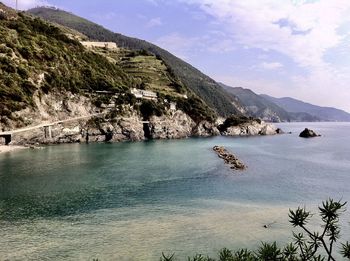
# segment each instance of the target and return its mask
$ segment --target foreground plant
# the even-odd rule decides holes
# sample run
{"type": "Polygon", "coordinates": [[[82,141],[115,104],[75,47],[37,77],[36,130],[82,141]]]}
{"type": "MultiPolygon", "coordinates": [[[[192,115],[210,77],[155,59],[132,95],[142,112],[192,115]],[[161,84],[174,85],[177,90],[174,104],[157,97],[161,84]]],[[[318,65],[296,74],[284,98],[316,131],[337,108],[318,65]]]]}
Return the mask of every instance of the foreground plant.
{"type": "MultiPolygon", "coordinates": [[[[340,230],[339,218],[341,214],[345,212],[346,202],[336,201],[332,199],[328,199],[319,206],[319,214],[322,221],[321,232],[311,232],[307,225],[308,225],[313,214],[304,208],[298,207],[295,211],[289,210],[289,221],[294,227],[299,228],[302,232],[297,233],[293,232],[293,236],[294,240],[283,248],[278,247],[277,242],[269,243],[263,243],[255,252],[244,248],[234,252],[226,248],[222,249],[219,253],[218,259],[214,259],[207,256],[197,255],[191,258],[189,256],[188,261],[273,261],[277,260],[294,261],[305,261],[309,260],[320,261],[332,261],[336,260],[334,249],[340,249],[340,253],[343,259],[350,259],[350,242],[337,244],[340,237],[341,228],[340,230]]],[[[176,259],[174,254],[167,256],[163,253],[160,261],[175,261],[176,259]]]]}

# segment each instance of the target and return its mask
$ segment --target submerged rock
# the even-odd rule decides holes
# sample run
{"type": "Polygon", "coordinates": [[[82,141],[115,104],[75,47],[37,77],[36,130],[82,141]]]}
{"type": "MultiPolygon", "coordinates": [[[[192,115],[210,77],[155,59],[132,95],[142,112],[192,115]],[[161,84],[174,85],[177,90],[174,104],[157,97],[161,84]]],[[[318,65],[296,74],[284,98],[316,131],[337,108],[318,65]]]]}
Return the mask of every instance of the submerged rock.
{"type": "Polygon", "coordinates": [[[213,149],[217,154],[219,158],[222,158],[225,162],[225,164],[229,164],[231,169],[236,170],[244,170],[246,167],[236,156],[230,153],[222,146],[214,146],[213,149]]]}
{"type": "Polygon", "coordinates": [[[319,135],[312,130],[307,128],[305,128],[305,130],[300,133],[299,137],[306,138],[318,137],[322,135],[319,135]]]}

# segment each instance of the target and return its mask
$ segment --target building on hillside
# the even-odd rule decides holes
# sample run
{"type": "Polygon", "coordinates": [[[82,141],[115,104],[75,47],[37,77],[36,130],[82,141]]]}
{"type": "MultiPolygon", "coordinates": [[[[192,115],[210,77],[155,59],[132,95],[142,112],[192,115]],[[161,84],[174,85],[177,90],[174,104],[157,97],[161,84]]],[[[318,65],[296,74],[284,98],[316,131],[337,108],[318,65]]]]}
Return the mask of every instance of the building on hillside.
{"type": "Polygon", "coordinates": [[[131,91],[132,94],[137,98],[142,99],[157,100],[157,95],[156,93],[152,91],[144,90],[133,88],[131,91]]]}
{"type": "Polygon", "coordinates": [[[176,111],[176,103],[174,102],[170,102],[170,110],[172,111],[176,111]]]}
{"type": "Polygon", "coordinates": [[[88,48],[103,48],[111,50],[115,50],[119,48],[118,47],[116,43],[112,42],[96,42],[84,41],[79,42],[85,47],[88,48]]]}

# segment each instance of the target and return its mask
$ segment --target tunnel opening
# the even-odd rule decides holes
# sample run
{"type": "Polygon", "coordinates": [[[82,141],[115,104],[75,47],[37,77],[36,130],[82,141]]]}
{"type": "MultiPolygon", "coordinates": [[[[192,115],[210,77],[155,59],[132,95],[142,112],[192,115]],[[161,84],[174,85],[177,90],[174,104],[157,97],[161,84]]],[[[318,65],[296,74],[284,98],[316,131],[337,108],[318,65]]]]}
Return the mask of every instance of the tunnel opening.
{"type": "Polygon", "coordinates": [[[150,140],[151,139],[153,138],[151,133],[151,129],[149,123],[143,123],[143,127],[144,135],[145,138],[150,140]]]}
{"type": "Polygon", "coordinates": [[[9,145],[11,143],[12,139],[12,138],[10,134],[8,135],[4,135],[0,136],[0,138],[3,138],[4,139],[4,143],[5,145],[9,145]]]}

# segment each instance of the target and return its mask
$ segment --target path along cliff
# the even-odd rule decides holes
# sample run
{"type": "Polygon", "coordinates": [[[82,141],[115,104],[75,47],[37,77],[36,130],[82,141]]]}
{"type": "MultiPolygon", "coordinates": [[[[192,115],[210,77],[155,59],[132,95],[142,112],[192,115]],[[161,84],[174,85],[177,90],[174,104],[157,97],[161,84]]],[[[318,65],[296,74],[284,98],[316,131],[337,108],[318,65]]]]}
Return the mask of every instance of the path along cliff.
{"type": "MultiPolygon", "coordinates": [[[[208,121],[201,121],[196,123],[192,118],[181,110],[168,108],[161,116],[152,115],[146,120],[132,105],[125,105],[120,108],[108,108],[102,109],[97,107],[86,97],[70,93],[57,95],[49,94],[34,98],[36,110],[27,109],[17,112],[15,116],[23,118],[30,124],[24,128],[17,128],[14,121],[11,128],[4,129],[0,134],[11,134],[11,145],[53,144],[83,142],[109,142],[132,141],[140,141],[150,139],[179,139],[194,136],[200,136],[204,137],[220,135],[231,136],[270,135],[279,133],[273,125],[258,120],[250,119],[244,117],[239,118],[234,121],[230,117],[221,124],[212,123],[208,121]],[[48,134],[48,126],[50,129],[48,134]]],[[[4,138],[0,143],[5,143],[4,138]]]]}

